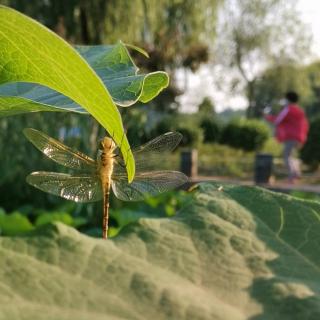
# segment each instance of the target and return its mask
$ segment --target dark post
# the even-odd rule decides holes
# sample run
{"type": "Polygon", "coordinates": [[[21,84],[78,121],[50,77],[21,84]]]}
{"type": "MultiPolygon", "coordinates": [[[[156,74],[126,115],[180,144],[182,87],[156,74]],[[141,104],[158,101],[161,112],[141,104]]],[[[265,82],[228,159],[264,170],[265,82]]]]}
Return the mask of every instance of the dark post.
{"type": "Polygon", "coordinates": [[[192,150],[184,151],[181,154],[181,161],[180,165],[181,171],[182,172],[188,176],[191,177],[196,177],[198,173],[198,153],[196,149],[190,149],[192,150]]]}
{"type": "Polygon", "coordinates": [[[270,178],[272,174],[273,162],[273,156],[270,154],[257,154],[255,160],[255,173],[254,180],[256,184],[270,183],[270,178]]]}

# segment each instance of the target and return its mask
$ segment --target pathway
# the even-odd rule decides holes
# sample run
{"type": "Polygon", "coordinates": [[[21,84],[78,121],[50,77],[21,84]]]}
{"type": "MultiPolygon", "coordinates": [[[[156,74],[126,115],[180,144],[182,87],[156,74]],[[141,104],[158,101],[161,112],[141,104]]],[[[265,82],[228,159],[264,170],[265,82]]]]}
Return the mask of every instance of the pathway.
{"type": "MultiPolygon", "coordinates": [[[[268,184],[259,184],[259,186],[272,190],[287,193],[294,191],[310,192],[320,194],[320,184],[307,184],[304,178],[302,180],[297,182],[297,184],[290,184],[283,180],[276,181],[272,183],[268,184]]],[[[207,177],[203,176],[198,176],[190,179],[192,183],[195,183],[213,181],[219,181],[232,184],[252,186],[256,184],[252,181],[246,180],[241,180],[233,179],[228,177],[214,176],[207,177]]]]}

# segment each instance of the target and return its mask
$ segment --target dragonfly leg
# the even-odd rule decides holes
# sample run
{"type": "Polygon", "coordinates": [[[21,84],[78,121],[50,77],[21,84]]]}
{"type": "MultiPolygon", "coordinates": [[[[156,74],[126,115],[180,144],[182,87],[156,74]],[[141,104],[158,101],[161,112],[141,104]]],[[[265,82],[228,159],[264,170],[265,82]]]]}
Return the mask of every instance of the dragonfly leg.
{"type": "Polygon", "coordinates": [[[125,169],[126,167],[127,166],[119,161],[116,161],[116,163],[120,166],[125,169]]]}

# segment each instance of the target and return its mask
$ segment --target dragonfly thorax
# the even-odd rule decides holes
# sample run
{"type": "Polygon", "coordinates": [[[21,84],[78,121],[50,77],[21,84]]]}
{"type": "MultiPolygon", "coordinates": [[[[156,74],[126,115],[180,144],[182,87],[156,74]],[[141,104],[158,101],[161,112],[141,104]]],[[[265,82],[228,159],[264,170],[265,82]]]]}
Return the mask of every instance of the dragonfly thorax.
{"type": "Polygon", "coordinates": [[[113,170],[114,156],[114,150],[116,149],[116,145],[112,139],[108,137],[104,137],[100,142],[99,147],[97,158],[100,170],[100,175],[103,176],[111,176],[113,170]]]}

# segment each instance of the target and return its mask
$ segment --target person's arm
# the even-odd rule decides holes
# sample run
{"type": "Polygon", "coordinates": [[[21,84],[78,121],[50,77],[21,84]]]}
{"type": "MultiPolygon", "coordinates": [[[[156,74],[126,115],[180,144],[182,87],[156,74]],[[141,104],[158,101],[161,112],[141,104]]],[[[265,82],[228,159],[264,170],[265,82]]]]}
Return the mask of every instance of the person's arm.
{"type": "Polygon", "coordinates": [[[289,111],[289,107],[288,106],[284,108],[279,114],[275,116],[276,115],[265,115],[265,119],[270,122],[274,123],[275,125],[279,125],[285,118],[287,115],[289,111]]]}
{"type": "Polygon", "coordinates": [[[268,121],[274,123],[277,117],[278,116],[268,114],[263,116],[265,117],[264,118],[268,121]]]}
{"type": "Polygon", "coordinates": [[[285,118],[288,115],[289,111],[289,106],[286,106],[277,116],[274,122],[275,125],[279,125],[285,118]]]}

